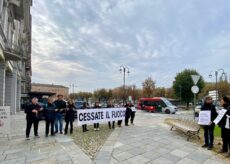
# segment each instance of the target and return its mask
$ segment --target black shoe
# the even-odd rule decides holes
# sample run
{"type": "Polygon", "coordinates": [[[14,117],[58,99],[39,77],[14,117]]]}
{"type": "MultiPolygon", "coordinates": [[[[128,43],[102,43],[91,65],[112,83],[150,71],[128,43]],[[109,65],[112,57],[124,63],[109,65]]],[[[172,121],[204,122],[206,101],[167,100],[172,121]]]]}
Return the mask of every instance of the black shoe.
{"type": "Polygon", "coordinates": [[[87,129],[85,129],[85,131],[90,131],[87,129]]]}
{"type": "Polygon", "coordinates": [[[112,128],[113,129],[115,129],[114,125],[112,128]]]}
{"type": "Polygon", "coordinates": [[[55,131],[55,134],[59,133],[57,132],[59,131],[55,131]]]}
{"type": "Polygon", "coordinates": [[[51,133],[51,136],[55,136],[54,132],[52,135],[51,133]]]}
{"type": "Polygon", "coordinates": [[[63,134],[62,130],[60,133],[61,134],[63,134]]]}
{"type": "Polygon", "coordinates": [[[213,145],[209,145],[207,149],[210,150],[213,148],[213,145]]]}
{"type": "Polygon", "coordinates": [[[129,126],[127,123],[125,126],[129,126]]]}
{"type": "Polygon", "coordinates": [[[30,140],[29,135],[28,137],[27,135],[26,140],[30,140]]]}
{"type": "Polygon", "coordinates": [[[206,148],[209,146],[206,144],[205,144],[201,147],[206,148]]]}

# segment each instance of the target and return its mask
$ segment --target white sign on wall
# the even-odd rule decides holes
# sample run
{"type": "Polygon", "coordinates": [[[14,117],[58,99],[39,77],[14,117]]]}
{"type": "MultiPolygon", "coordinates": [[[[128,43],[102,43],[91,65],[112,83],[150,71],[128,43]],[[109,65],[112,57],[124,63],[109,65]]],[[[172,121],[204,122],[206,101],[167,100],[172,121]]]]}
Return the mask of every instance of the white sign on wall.
{"type": "Polygon", "coordinates": [[[10,107],[8,106],[0,106],[0,133],[4,133],[5,134],[9,133],[10,129],[10,107]]]}

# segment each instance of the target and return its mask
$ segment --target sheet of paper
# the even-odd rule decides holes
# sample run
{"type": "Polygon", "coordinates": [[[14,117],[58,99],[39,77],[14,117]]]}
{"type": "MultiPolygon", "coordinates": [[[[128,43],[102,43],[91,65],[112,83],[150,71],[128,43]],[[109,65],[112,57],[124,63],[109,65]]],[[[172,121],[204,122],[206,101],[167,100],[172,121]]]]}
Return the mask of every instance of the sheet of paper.
{"type": "Polygon", "coordinates": [[[227,111],[226,109],[221,109],[223,110],[220,110],[218,115],[214,121],[212,121],[216,124],[218,124],[221,120],[227,111]]]}
{"type": "Polygon", "coordinates": [[[199,117],[198,124],[201,125],[209,125],[211,120],[211,111],[200,111],[199,113],[199,117]]]}

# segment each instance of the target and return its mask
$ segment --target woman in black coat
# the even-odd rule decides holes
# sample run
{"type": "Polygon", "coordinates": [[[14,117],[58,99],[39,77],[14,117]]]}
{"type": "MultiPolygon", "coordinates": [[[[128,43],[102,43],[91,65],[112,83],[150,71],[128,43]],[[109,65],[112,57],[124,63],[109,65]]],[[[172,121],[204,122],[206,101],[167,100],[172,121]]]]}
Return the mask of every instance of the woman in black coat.
{"type": "Polygon", "coordinates": [[[131,116],[131,111],[132,113],[131,107],[133,106],[130,101],[129,103],[125,105],[126,109],[125,116],[125,126],[130,126],[128,124],[130,116],[131,116]]]}
{"type": "Polygon", "coordinates": [[[65,128],[65,132],[64,134],[66,135],[68,131],[68,126],[70,123],[70,134],[72,134],[73,130],[74,115],[76,107],[75,106],[72,100],[69,100],[68,103],[65,115],[65,120],[66,124],[65,128]]]}
{"type": "Polygon", "coordinates": [[[209,125],[207,125],[203,126],[204,130],[204,132],[205,144],[201,147],[205,148],[207,147],[210,151],[213,147],[214,137],[214,132],[215,124],[213,122],[216,117],[217,117],[218,113],[216,111],[215,105],[213,105],[212,97],[210,96],[206,96],[204,100],[204,104],[201,108],[201,111],[210,111],[211,113],[211,121],[209,125]]]}
{"type": "Polygon", "coordinates": [[[221,102],[220,103],[223,108],[227,110],[227,111],[221,120],[218,124],[221,128],[221,135],[223,143],[222,150],[218,153],[228,153],[228,151],[230,155],[230,129],[229,127],[230,125],[226,126],[227,122],[227,119],[229,119],[228,124],[230,120],[230,118],[226,117],[229,116],[230,116],[230,99],[228,97],[224,96],[221,100],[221,102]]]}

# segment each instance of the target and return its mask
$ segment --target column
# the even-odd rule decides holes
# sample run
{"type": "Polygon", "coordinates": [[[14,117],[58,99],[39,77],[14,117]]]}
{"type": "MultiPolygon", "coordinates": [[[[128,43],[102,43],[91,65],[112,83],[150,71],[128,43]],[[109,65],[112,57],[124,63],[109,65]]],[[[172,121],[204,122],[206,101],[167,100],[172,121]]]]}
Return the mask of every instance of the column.
{"type": "Polygon", "coordinates": [[[8,72],[6,73],[5,86],[5,106],[11,106],[12,99],[11,95],[12,91],[12,87],[10,86],[12,86],[13,78],[13,74],[12,72],[8,72]]]}
{"type": "Polygon", "coordinates": [[[6,72],[5,63],[1,62],[0,65],[0,106],[4,106],[5,98],[5,76],[6,72]]]}
{"type": "Polygon", "coordinates": [[[16,108],[16,112],[19,112],[21,108],[21,81],[20,77],[18,77],[17,86],[17,97],[16,104],[17,104],[16,108]]]}
{"type": "Polygon", "coordinates": [[[13,74],[11,88],[11,101],[12,99],[11,104],[11,114],[15,114],[16,113],[17,99],[17,71],[14,67],[13,74]]]}

